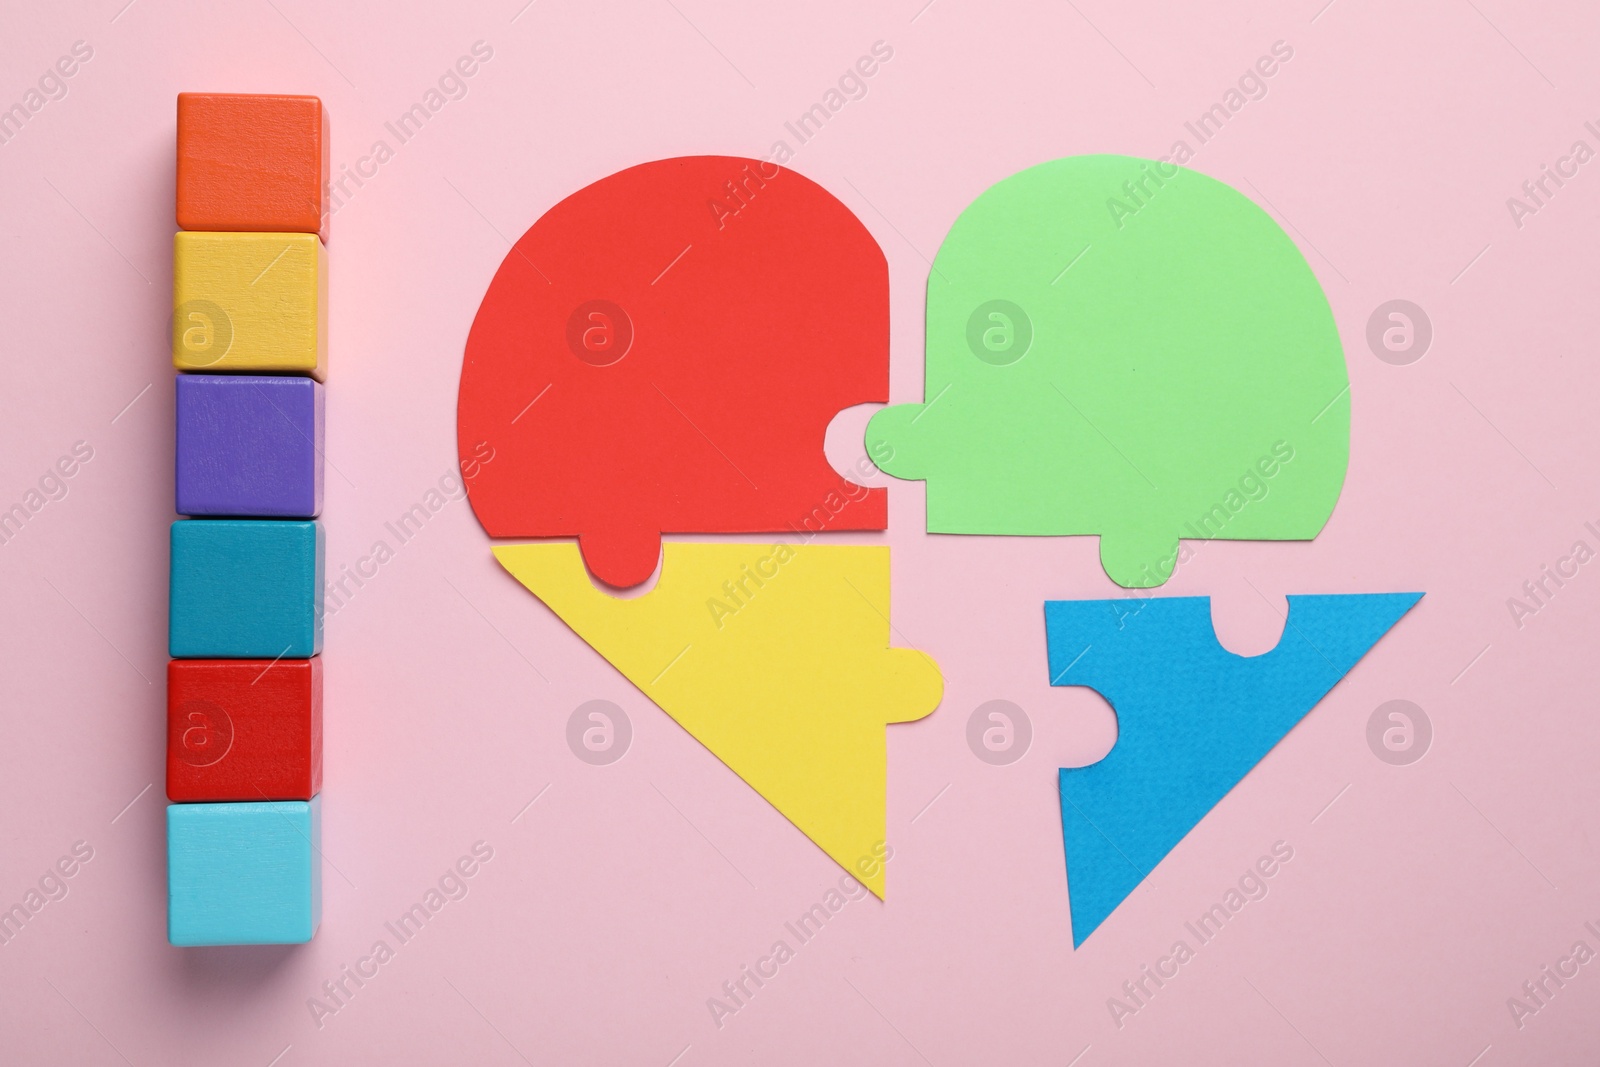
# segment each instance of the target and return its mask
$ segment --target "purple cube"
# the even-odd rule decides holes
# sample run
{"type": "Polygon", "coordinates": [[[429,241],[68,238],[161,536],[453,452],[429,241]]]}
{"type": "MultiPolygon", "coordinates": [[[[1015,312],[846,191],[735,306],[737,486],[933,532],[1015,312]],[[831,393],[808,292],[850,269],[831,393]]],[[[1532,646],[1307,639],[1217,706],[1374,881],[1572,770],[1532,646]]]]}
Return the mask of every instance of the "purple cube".
{"type": "Polygon", "coordinates": [[[320,513],[323,485],[324,393],[322,384],[305,377],[205,374],[179,374],[176,391],[176,512],[185,516],[312,518],[320,513]]]}

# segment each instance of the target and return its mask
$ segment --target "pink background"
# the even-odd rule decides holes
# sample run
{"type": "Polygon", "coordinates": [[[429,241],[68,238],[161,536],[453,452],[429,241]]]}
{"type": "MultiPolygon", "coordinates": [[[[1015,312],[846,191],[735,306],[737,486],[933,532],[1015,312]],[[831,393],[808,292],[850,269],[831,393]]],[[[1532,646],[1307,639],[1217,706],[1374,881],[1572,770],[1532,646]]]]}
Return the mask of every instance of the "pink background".
{"type": "MultiPolygon", "coordinates": [[[[0,104],[20,97],[78,39],[94,56],[0,153],[3,238],[0,506],[10,506],[80,439],[95,455],[0,553],[5,742],[0,747],[0,905],[15,903],[79,839],[95,856],[0,954],[0,1060],[83,1064],[462,1063],[1570,1064],[1600,1055],[1600,964],[1589,964],[1519,1030],[1505,1001],[1600,923],[1595,704],[1600,563],[1587,566],[1519,630],[1505,603],[1600,521],[1593,326],[1600,163],[1591,163],[1518,229],[1505,202],[1600,118],[1600,23],[1590,5],[1493,1],[1168,4],[812,4],[463,2],[412,9],[288,0],[227,6],[107,2],[11,6],[0,34],[0,104]],[[893,483],[894,625],[942,664],[948,689],[939,712],[890,732],[889,903],[853,902],[720,1029],[706,1005],[836,881],[837,868],[501,571],[466,505],[449,505],[327,624],[324,926],[308,947],[181,950],[165,944],[162,774],[167,522],[172,518],[172,376],[164,341],[170,296],[175,94],[184,89],[318,93],[332,110],[335,164],[355,161],[479,39],[494,57],[334,217],[326,523],[329,567],[352,563],[453,466],[455,390],[466,329],[507,244],[559,197],[630,163],[698,152],[760,155],[878,39],[895,55],[792,163],[850,204],[881,242],[892,270],[894,400],[919,399],[925,263],[962,207],[998,178],[1053,156],[1105,151],[1158,156],[1276,40],[1295,56],[1192,162],[1267,206],[1296,239],[1325,287],[1347,345],[1354,408],[1350,473],[1334,518],[1315,544],[1210,543],[1163,592],[1212,595],[1223,643],[1250,652],[1276,643],[1284,593],[1424,589],[1428,597],[1183,843],[1079,952],[1072,950],[1054,772],[1107,750],[1115,721],[1096,696],[1046,686],[1041,600],[1115,595],[1089,538],[1008,542],[924,535],[922,486],[893,483]],[[1253,902],[1119,1030],[1106,1003],[1279,839],[1295,856],[1253,902]],[[469,888],[319,1028],[306,1003],[480,839],[495,851],[469,888]],[[1395,297],[1420,303],[1436,330],[1426,357],[1408,367],[1380,363],[1363,337],[1372,309],[1395,297]],[[1031,751],[1008,767],[980,763],[964,740],[971,710],[992,698],[1017,702],[1035,727],[1031,751]],[[571,710],[598,697],[627,709],[633,748],[605,768],[579,762],[563,739],[571,710]],[[1390,767],[1367,748],[1367,718],[1395,697],[1425,708],[1436,736],[1420,763],[1390,767]]],[[[839,423],[836,461],[860,454],[839,423]]]]}

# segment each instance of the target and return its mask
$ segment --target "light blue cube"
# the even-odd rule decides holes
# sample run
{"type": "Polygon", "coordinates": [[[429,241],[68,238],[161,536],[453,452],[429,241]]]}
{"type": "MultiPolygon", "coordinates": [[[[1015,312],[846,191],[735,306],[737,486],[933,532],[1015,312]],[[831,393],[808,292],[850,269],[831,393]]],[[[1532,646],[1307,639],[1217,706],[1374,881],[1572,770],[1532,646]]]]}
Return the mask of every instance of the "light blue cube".
{"type": "Polygon", "coordinates": [[[175,946],[305,943],[317,932],[321,912],[320,795],[309,801],[188,804],[172,804],[167,809],[169,901],[168,908],[169,942],[175,946]]]}
{"type": "Polygon", "coordinates": [[[310,658],[321,651],[324,554],[322,526],[313,521],[200,519],[173,522],[171,530],[169,625],[169,655],[175,658],[310,658]]]}

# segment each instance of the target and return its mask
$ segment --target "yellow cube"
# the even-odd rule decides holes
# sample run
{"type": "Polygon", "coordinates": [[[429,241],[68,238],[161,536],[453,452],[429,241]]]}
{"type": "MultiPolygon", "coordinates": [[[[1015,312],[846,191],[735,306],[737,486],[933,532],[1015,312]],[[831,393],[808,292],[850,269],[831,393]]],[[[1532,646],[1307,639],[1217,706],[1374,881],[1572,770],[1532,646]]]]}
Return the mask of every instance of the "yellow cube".
{"type": "Polygon", "coordinates": [[[178,371],[194,371],[308,374],[320,381],[326,376],[327,261],[325,248],[315,233],[178,232],[174,248],[174,278],[173,359],[178,371]]]}

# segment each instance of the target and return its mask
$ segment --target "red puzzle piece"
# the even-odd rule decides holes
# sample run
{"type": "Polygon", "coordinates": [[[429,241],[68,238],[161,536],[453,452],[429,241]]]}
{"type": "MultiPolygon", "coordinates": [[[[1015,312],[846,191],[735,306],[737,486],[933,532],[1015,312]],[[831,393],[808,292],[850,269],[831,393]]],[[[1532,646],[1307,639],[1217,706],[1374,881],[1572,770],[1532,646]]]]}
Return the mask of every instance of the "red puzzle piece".
{"type": "Polygon", "coordinates": [[[168,728],[167,795],[174,802],[276,800],[309,800],[320,791],[322,776],[322,674],[320,657],[304,660],[170,660],[168,670],[168,728]]]}
{"type": "Polygon", "coordinates": [[[546,211],[508,253],[486,293],[468,339],[459,395],[458,444],[463,459],[493,450],[468,484],[472,507],[491,537],[576,537],[591,573],[620,588],[647,581],[658,563],[661,533],[742,533],[885,529],[886,493],[847,482],[826,461],[822,446],[829,421],[846,406],[888,400],[889,314],[887,264],[875,240],[849,209],[821,187],[795,172],[755,160],[731,157],[683,157],[634,166],[588,186],[546,211]]]}

